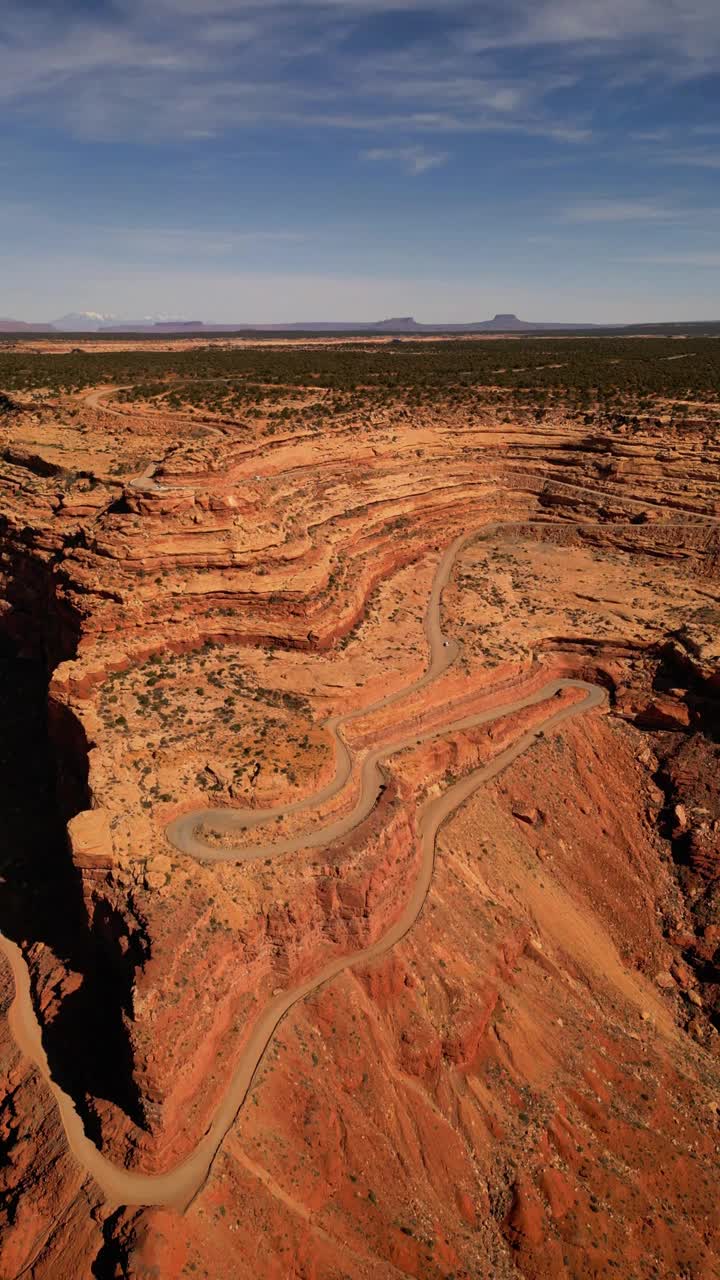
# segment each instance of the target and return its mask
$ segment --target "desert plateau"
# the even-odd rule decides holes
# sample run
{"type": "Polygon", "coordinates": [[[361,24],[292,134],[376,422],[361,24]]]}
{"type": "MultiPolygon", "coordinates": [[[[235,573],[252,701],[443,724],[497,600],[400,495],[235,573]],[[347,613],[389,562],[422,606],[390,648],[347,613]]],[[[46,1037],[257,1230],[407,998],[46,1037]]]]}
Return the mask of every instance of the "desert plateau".
{"type": "Polygon", "coordinates": [[[720,429],[720,338],[716,334],[423,336],[199,339],[23,335],[0,344],[0,787],[4,817],[0,934],[0,1278],[18,1280],[716,1280],[720,1273],[720,429]]]}

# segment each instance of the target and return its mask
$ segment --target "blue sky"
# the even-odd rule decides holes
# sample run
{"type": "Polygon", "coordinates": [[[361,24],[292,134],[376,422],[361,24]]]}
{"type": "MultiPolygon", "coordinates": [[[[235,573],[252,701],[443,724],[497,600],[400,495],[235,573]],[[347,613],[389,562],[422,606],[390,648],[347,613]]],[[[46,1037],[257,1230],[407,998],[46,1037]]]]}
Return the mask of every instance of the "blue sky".
{"type": "Polygon", "coordinates": [[[720,3],[716,0],[296,0],[2,0],[0,21],[0,315],[47,320],[70,310],[91,310],[133,319],[152,314],[223,321],[370,319],[410,312],[423,320],[475,320],[509,309],[528,319],[609,321],[720,317],[720,3]]]}

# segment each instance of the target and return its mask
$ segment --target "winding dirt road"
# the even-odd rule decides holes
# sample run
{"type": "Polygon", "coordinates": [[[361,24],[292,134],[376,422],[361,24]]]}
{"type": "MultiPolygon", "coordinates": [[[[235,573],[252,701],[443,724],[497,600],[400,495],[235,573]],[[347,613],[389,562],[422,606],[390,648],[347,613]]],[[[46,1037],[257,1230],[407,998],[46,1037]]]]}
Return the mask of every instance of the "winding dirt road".
{"type": "MultiPolygon", "coordinates": [[[[0,948],[12,967],[16,993],[9,1012],[10,1030],[20,1051],[35,1064],[57,1102],[69,1146],[78,1161],[97,1182],[110,1205],[166,1205],[185,1210],[206,1180],[212,1161],[247,1096],[266,1049],[281,1019],[295,1004],[339,974],[372,961],[397,944],[411,929],[421,912],[432,880],[437,834],[444,822],[478,787],[501,772],[530,746],[538,735],[555,729],[563,722],[604,703],[604,690],[580,680],[554,679],[539,690],[495,708],[442,726],[425,735],[425,740],[493,721],[531,705],[551,700],[560,689],[571,687],[586,691],[583,700],[548,713],[545,719],[482,767],[450,786],[443,794],[425,802],[418,816],[422,863],[411,893],[398,919],[378,941],[361,951],[331,961],[306,982],[271,999],[255,1024],[210,1127],[187,1159],[166,1174],[150,1175],[124,1169],[105,1158],[86,1135],[71,1097],[52,1079],[31,997],[29,972],[19,947],[0,933],[0,948]]],[[[381,760],[419,739],[417,735],[377,747],[363,761],[360,799],[351,813],[313,833],[244,850],[211,848],[196,832],[197,825],[211,817],[214,825],[225,824],[227,830],[259,825],[282,815],[323,802],[342,787],[352,771],[352,756],[342,736],[342,726],[357,717],[389,705],[432,682],[450,666],[459,650],[454,640],[444,638],[440,618],[441,596],[459,551],[474,534],[457,537],[439,561],[424,622],[431,656],[426,673],[406,688],[360,710],[331,718],[326,725],[335,738],[337,767],[333,781],[314,797],[283,809],[255,811],[210,809],[184,815],[169,826],[168,836],[178,848],[197,857],[214,860],[265,857],[287,851],[323,845],[351,831],[372,809],[382,783],[381,760]]]]}

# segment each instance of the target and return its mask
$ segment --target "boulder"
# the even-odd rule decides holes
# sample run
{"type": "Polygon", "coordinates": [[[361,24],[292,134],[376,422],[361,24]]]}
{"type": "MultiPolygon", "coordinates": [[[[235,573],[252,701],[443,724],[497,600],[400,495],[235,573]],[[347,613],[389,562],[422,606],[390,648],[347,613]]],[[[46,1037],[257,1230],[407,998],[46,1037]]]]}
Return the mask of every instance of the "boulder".
{"type": "Polygon", "coordinates": [[[536,826],[541,820],[541,812],[536,808],[532,808],[520,805],[512,807],[512,813],[515,818],[529,825],[536,826]]]}
{"type": "Polygon", "coordinates": [[[71,854],[74,864],[80,869],[110,869],[113,864],[113,847],[108,814],[105,809],[99,808],[80,812],[67,823],[67,831],[71,854]]]}
{"type": "Polygon", "coordinates": [[[690,723],[690,713],[688,708],[684,703],[677,701],[671,697],[660,694],[650,698],[643,704],[637,705],[635,711],[635,721],[638,726],[653,729],[682,730],[687,729],[690,723]]]}

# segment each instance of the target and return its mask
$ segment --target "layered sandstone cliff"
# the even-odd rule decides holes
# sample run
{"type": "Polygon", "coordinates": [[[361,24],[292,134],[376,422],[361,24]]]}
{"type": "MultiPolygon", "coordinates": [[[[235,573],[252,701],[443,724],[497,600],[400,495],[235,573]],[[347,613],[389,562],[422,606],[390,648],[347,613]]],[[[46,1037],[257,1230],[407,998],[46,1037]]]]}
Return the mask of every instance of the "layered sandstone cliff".
{"type": "MultiPolygon", "coordinates": [[[[43,914],[72,913],[72,946],[61,931],[37,933],[33,894],[1,924],[24,949],[53,1072],[76,1101],[87,1130],[113,1162],[147,1173],[164,1172],[192,1151],[209,1125],[264,1004],[324,966],[383,937],[410,895],[418,864],[417,806],[542,721],[542,710],[476,730],[448,727],[563,675],[603,684],[614,712],[539,743],[454,817],[441,836],[439,872],[416,930],[387,957],[334,981],[289,1013],[192,1209],[181,1219],[107,1206],[69,1155],[49,1096],[7,1040],[8,1274],[71,1275],[70,1236],[82,1256],[170,1277],[202,1263],[208,1275],[288,1276],[292,1255],[305,1276],[468,1275],[607,1275],[640,1224],[656,1234],[662,1275],[712,1274],[706,1184],[712,1096],[706,1084],[717,1047],[717,803],[711,735],[719,688],[717,594],[720,455],[701,422],[676,436],[655,419],[608,433],[562,417],[476,424],[389,412],[359,434],[352,420],[258,439],[209,422],[178,443],[178,422],[107,401],[82,405],[73,419],[19,413],[3,424],[2,628],[18,651],[47,670],[50,748],[58,767],[58,820],[68,828],[43,914]],[[186,812],[216,808],[274,812],[235,843],[218,838],[219,861],[198,860],[167,843],[166,824],[186,812]],[[273,856],[272,847],[347,817],[359,797],[362,756],[379,744],[400,744],[373,812],[344,840],[273,856]],[[456,536],[469,534],[442,597],[443,627],[460,652],[438,679],[421,684],[429,659],[424,617],[440,555],[456,536]],[[388,693],[399,697],[347,726],[355,767],[327,799],[339,765],[327,720],[375,705],[388,693]],[[669,1160],[693,1189],[693,1209],[657,1179],[669,1160]],[[27,1154],[47,1132],[57,1187],[27,1154]],[[670,1087],[679,1095],[683,1134],[676,1139],[663,1097],[670,1087]],[[268,856],[244,862],[242,842],[268,844],[268,856]],[[680,1244],[662,1222],[681,1212],[687,1225],[680,1244]],[[275,1260],[257,1271],[265,1231],[275,1260]],[[254,1242],[240,1260],[230,1229],[254,1242]]],[[[633,1266],[643,1276],[645,1248],[633,1243],[633,1266]]]]}

